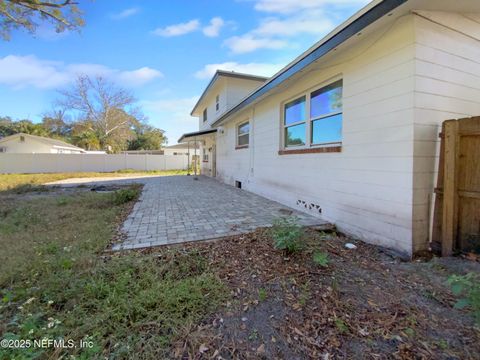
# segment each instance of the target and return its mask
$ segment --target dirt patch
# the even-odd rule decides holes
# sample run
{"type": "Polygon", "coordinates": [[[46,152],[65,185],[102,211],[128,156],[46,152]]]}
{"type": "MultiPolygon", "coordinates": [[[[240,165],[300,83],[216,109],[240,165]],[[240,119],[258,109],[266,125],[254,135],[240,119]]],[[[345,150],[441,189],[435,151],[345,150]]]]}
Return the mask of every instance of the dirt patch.
{"type": "MultiPolygon", "coordinates": [[[[480,352],[480,334],[469,314],[452,308],[455,300],[445,282],[449,275],[472,271],[480,273],[480,264],[459,259],[437,259],[405,263],[388,255],[380,248],[356,241],[334,233],[328,235],[311,230],[308,234],[307,246],[302,252],[289,257],[272,247],[268,230],[260,229],[251,234],[232,237],[216,241],[175,246],[186,251],[198,251],[208,259],[209,265],[230,288],[231,299],[215,317],[193,327],[190,336],[180,340],[171,351],[176,357],[193,358],[221,358],[316,359],[351,358],[382,359],[386,358],[399,359],[423,358],[428,359],[477,359],[480,352]],[[316,250],[328,253],[328,264],[325,268],[315,264],[311,258],[316,250]],[[348,242],[353,243],[358,247],[350,251],[343,246],[348,242]]],[[[146,253],[170,251],[171,247],[142,250],[146,253]]]]}

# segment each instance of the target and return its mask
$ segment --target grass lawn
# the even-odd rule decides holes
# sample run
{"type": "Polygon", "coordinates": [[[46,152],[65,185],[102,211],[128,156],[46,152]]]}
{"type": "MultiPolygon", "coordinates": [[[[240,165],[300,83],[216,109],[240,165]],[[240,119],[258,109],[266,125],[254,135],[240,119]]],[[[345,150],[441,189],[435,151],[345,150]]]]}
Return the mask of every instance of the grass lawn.
{"type": "Polygon", "coordinates": [[[79,178],[123,176],[146,175],[171,176],[172,175],[184,175],[188,172],[184,170],[148,171],[137,171],[128,169],[112,172],[106,172],[108,173],[101,172],[57,173],[18,174],[0,174],[0,191],[10,190],[18,187],[19,189],[26,188],[37,185],[41,185],[47,183],[72,178],[79,178]]]}
{"type": "Polygon", "coordinates": [[[477,359],[480,352],[480,328],[472,314],[476,312],[480,322],[480,263],[459,258],[426,258],[406,263],[375,247],[334,232],[303,231],[294,224],[274,229],[258,229],[252,233],[219,240],[117,253],[104,251],[118,234],[117,228],[131,208],[142,185],[125,185],[115,192],[100,194],[81,187],[65,189],[57,188],[22,192],[0,191],[0,338],[14,340],[60,339],[89,342],[93,347],[57,348],[0,349],[0,359],[94,359],[98,358],[115,359],[259,359],[477,359]],[[452,275],[472,274],[472,278],[454,293],[447,281],[452,275]],[[469,303],[455,309],[458,299],[466,297],[465,288],[470,290],[469,303]],[[356,249],[347,249],[344,244],[354,242],[356,249]],[[273,238],[277,239],[277,248],[273,246],[273,238]]]}
{"type": "MultiPolygon", "coordinates": [[[[208,268],[205,258],[194,252],[185,253],[174,251],[161,257],[155,255],[147,256],[136,253],[111,254],[103,252],[116,233],[117,224],[125,216],[142,187],[138,186],[125,187],[115,193],[99,194],[80,188],[63,194],[59,189],[46,192],[32,192],[17,194],[7,191],[0,194],[0,235],[2,250],[0,254],[0,334],[3,339],[72,339],[77,345],[81,339],[92,342],[93,348],[58,349],[50,348],[0,349],[0,359],[59,358],[69,354],[81,359],[104,357],[115,359],[144,358],[158,359],[168,357],[168,350],[172,342],[188,333],[191,327],[218,306],[225,296],[225,287],[208,268]]],[[[26,181],[49,181],[55,178],[56,174],[30,178],[26,181]]],[[[17,179],[12,185],[21,185],[17,179]]]]}

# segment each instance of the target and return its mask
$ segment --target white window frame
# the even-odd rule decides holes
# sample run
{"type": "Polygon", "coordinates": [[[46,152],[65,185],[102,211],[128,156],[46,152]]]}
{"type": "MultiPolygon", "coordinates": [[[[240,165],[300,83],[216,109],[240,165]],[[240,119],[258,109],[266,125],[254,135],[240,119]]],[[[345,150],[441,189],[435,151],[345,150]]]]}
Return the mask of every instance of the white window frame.
{"type": "MultiPolygon", "coordinates": [[[[316,91],[328,86],[340,80],[344,80],[342,76],[337,76],[321,83],[322,84],[310,88],[305,91],[294,96],[282,102],[281,107],[281,149],[285,150],[289,150],[313,148],[337,146],[341,145],[342,141],[338,142],[320,143],[316,144],[312,143],[313,133],[313,127],[312,125],[314,121],[333,116],[343,114],[343,104],[341,110],[327,114],[324,114],[318,117],[311,117],[311,94],[316,91]],[[305,97],[305,111],[306,119],[291,124],[285,125],[285,105],[302,97],[305,97]],[[306,123],[305,129],[306,133],[305,141],[305,145],[291,146],[286,146],[286,137],[285,139],[286,128],[301,124],[306,123]]],[[[342,102],[343,100],[343,83],[342,85],[342,102]]],[[[341,120],[343,121],[343,115],[341,120]]]]}
{"type": "Polygon", "coordinates": [[[220,94],[216,95],[216,101],[215,105],[217,113],[220,109],[220,95],[218,95],[220,94]]]}
{"type": "Polygon", "coordinates": [[[240,122],[236,127],[236,148],[248,148],[250,144],[250,121],[248,120],[246,121],[240,122]],[[248,143],[246,144],[241,145],[239,144],[239,140],[240,136],[247,136],[248,138],[248,143]],[[240,127],[244,126],[245,125],[249,125],[249,129],[247,133],[243,134],[240,134],[240,127]]]}

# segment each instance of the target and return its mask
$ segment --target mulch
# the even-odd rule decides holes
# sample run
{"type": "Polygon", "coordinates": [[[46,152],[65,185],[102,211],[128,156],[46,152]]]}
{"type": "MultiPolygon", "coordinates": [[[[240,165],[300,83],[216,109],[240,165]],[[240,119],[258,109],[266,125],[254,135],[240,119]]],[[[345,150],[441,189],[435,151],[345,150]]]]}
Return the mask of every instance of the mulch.
{"type": "Polygon", "coordinates": [[[404,262],[388,254],[381,248],[351,239],[335,232],[325,233],[307,229],[306,246],[301,252],[287,256],[284,252],[274,249],[268,229],[259,229],[250,234],[236,236],[214,241],[140,250],[145,253],[172,251],[198,251],[208,259],[210,267],[230,289],[230,299],[218,313],[200,324],[192,324],[188,335],[178,340],[172,349],[172,357],[199,359],[468,359],[480,359],[480,332],[469,313],[452,308],[456,300],[445,283],[449,275],[461,271],[480,271],[480,264],[462,259],[421,259],[410,262],[404,262]],[[315,251],[328,253],[329,263],[325,268],[314,263],[312,256],[315,251]],[[347,242],[356,244],[357,248],[352,250],[344,248],[347,242]]]}

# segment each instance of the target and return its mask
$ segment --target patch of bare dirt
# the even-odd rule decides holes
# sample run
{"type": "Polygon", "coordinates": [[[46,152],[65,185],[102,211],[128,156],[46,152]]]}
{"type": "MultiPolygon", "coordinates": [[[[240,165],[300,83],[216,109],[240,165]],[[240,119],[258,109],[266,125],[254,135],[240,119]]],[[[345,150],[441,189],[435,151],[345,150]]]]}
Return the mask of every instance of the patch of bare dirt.
{"type": "MultiPolygon", "coordinates": [[[[455,300],[445,282],[449,275],[471,271],[480,272],[480,263],[460,259],[438,259],[403,262],[388,255],[381,249],[334,233],[327,235],[309,230],[306,248],[301,252],[287,258],[283,252],[274,249],[267,229],[260,229],[250,234],[232,237],[216,241],[175,246],[183,251],[198,251],[208,259],[209,264],[230,289],[231,299],[215,317],[201,324],[193,325],[189,336],[179,340],[172,351],[176,357],[204,359],[252,359],[256,358],[277,359],[480,359],[480,333],[469,314],[453,308],[455,300]],[[328,253],[329,265],[323,268],[312,261],[314,250],[328,253]],[[343,246],[349,241],[358,247],[350,251],[343,246]]],[[[172,247],[141,250],[145,253],[170,251],[172,247]]]]}

